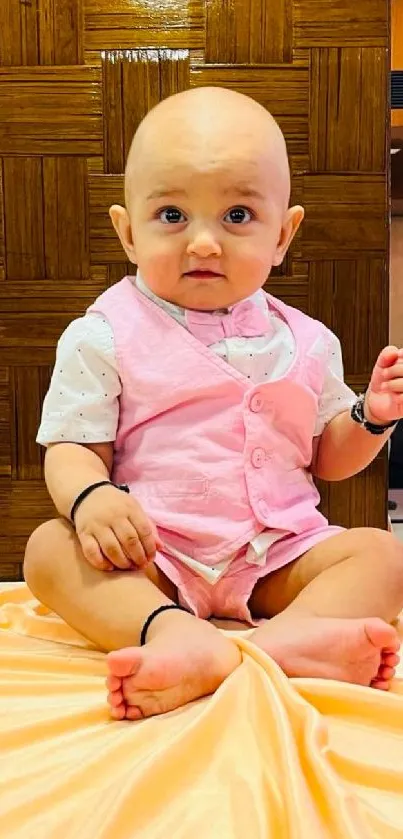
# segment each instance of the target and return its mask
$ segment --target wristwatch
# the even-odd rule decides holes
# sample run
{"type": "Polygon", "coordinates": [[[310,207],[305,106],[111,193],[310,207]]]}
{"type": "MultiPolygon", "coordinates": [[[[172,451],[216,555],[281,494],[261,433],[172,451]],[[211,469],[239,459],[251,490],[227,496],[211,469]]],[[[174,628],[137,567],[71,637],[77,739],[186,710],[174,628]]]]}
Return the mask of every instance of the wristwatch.
{"type": "Polygon", "coordinates": [[[365,400],[365,394],[361,394],[351,408],[351,418],[367,431],[374,435],[382,435],[383,433],[397,424],[398,420],[394,420],[384,425],[376,424],[369,421],[365,418],[364,408],[365,400]]]}

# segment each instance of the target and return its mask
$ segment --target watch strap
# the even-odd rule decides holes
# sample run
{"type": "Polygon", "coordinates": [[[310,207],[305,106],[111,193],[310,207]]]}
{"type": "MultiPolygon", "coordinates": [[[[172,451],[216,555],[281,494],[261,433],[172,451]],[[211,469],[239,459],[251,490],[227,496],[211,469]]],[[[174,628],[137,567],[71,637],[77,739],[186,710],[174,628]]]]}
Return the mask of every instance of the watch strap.
{"type": "Polygon", "coordinates": [[[388,423],[382,425],[373,423],[366,419],[364,410],[365,400],[365,394],[361,394],[351,408],[351,418],[367,431],[374,435],[381,435],[397,424],[398,420],[394,420],[388,423]]]}

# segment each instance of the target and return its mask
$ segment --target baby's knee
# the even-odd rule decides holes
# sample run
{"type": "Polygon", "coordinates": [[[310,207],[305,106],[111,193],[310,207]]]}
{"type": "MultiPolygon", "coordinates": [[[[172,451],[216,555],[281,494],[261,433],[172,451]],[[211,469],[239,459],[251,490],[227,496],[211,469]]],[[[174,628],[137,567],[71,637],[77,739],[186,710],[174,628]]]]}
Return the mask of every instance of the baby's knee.
{"type": "Polygon", "coordinates": [[[31,535],[28,541],[25,552],[23,569],[25,582],[36,595],[43,586],[50,583],[54,572],[56,564],[55,559],[60,553],[65,535],[66,525],[62,519],[54,519],[41,524],[31,535]]]}
{"type": "Polygon", "coordinates": [[[375,564],[386,569],[396,578],[396,582],[403,587],[403,544],[390,532],[374,528],[363,528],[356,531],[359,538],[360,546],[360,552],[369,558],[373,558],[375,564]]]}

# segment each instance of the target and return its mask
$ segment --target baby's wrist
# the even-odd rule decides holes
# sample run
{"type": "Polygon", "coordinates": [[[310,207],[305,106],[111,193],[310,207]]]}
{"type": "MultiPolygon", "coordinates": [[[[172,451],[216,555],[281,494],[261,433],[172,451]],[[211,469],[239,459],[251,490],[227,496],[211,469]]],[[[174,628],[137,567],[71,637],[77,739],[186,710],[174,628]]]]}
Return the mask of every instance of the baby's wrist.
{"type": "Polygon", "coordinates": [[[368,402],[369,402],[368,395],[368,391],[365,396],[363,410],[364,408],[364,412],[365,420],[370,423],[374,425],[384,426],[386,425],[385,420],[378,417],[370,410],[368,402]]]}
{"type": "Polygon", "coordinates": [[[98,490],[99,488],[109,486],[113,487],[126,493],[130,492],[129,486],[125,484],[114,484],[111,480],[104,479],[87,485],[77,496],[74,500],[72,504],[69,516],[71,522],[75,526],[75,517],[79,508],[89,495],[98,490]]]}

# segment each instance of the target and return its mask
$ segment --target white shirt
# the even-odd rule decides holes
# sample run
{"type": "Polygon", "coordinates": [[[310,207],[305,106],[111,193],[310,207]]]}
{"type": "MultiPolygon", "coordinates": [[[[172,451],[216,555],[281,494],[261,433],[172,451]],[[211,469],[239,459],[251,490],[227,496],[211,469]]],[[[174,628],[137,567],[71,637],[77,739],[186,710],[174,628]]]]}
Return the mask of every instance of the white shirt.
{"type": "MultiPolygon", "coordinates": [[[[95,313],[90,313],[73,321],[67,328],[58,342],[55,365],[49,389],[44,402],[41,422],[36,441],[44,446],[58,442],[92,443],[113,442],[116,438],[119,415],[119,398],[121,388],[112,329],[107,321],[95,313]]],[[[248,338],[226,338],[211,346],[212,350],[255,384],[272,381],[285,375],[293,362],[296,350],[294,337],[287,324],[276,311],[268,309],[265,296],[259,290],[252,298],[268,316],[268,336],[248,338]]],[[[330,421],[341,412],[350,408],[357,396],[344,382],[340,341],[329,331],[327,341],[319,337],[312,351],[319,356],[326,354],[326,374],[318,409],[315,436],[319,436],[330,421]]],[[[266,531],[252,541],[246,559],[254,564],[264,562],[268,546],[283,536],[283,531],[266,531]]],[[[182,326],[186,328],[185,313],[182,308],[159,298],[146,286],[138,274],[133,280],[138,289],[171,315],[182,326]]],[[[212,570],[189,558],[177,555],[212,583],[223,574],[232,557],[212,570]]]]}

